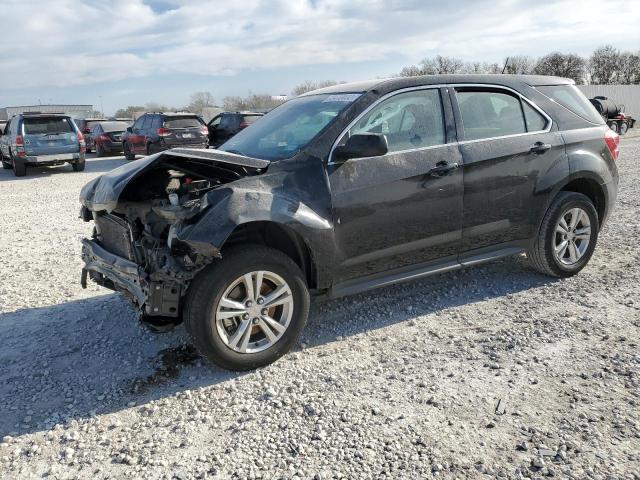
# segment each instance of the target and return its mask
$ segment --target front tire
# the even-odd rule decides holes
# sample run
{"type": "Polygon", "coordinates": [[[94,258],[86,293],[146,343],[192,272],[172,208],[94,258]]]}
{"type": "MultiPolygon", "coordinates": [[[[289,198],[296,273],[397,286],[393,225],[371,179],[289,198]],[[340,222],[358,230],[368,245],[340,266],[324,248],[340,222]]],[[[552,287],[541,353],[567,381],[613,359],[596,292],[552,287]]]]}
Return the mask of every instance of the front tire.
{"type": "Polygon", "coordinates": [[[535,269],[547,275],[563,278],[575,275],[587,265],[594,251],[597,242],[599,230],[599,222],[597,212],[593,203],[587,196],[574,192],[561,192],[554,200],[548,210],[541,224],[538,235],[533,244],[527,251],[527,255],[535,269]]]}
{"type": "Polygon", "coordinates": [[[79,160],[79,161],[72,164],[73,171],[78,172],[84,171],[85,169],[86,161],[84,160],[79,160]]]}
{"type": "Polygon", "coordinates": [[[309,311],[309,293],[301,269],[287,256],[280,251],[270,248],[256,245],[236,248],[225,253],[223,259],[216,261],[201,273],[190,286],[183,314],[185,327],[195,346],[206,358],[225,369],[234,370],[250,370],[270,364],[290,350],[297,340],[307,320],[309,311]]]}
{"type": "Polygon", "coordinates": [[[129,143],[124,141],[123,146],[123,152],[126,159],[127,160],[135,160],[135,154],[131,151],[131,147],[129,143]]]}
{"type": "Polygon", "coordinates": [[[101,144],[97,143],[96,142],[95,147],[96,157],[102,157],[105,155],[105,151],[101,144]]]}

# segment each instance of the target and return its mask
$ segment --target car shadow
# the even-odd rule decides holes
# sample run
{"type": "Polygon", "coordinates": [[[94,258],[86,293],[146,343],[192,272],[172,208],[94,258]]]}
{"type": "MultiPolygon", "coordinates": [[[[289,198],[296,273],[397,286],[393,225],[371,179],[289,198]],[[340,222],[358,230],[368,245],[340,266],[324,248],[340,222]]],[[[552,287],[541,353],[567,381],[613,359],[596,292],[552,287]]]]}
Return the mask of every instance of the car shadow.
{"type": "MultiPolygon", "coordinates": [[[[217,368],[199,357],[189,343],[182,327],[164,335],[155,335],[139,324],[133,310],[120,295],[112,293],[40,308],[31,308],[0,314],[0,435],[17,435],[51,428],[57,424],[117,411],[189,390],[222,383],[243,375],[217,368]]],[[[462,305],[507,295],[549,284],[553,280],[533,272],[523,257],[515,257],[453,273],[437,275],[421,281],[393,286],[342,299],[313,301],[310,319],[300,340],[308,349],[361,333],[374,330],[462,305]]]]}
{"type": "MultiPolygon", "coordinates": [[[[53,166],[27,167],[27,176],[21,177],[16,177],[11,169],[0,169],[0,182],[9,181],[25,181],[62,174],[74,174],[71,164],[63,164],[65,165],[53,166]]],[[[85,169],[84,173],[104,173],[120,166],[128,162],[121,156],[115,157],[93,158],[87,158],[85,169]]]]}

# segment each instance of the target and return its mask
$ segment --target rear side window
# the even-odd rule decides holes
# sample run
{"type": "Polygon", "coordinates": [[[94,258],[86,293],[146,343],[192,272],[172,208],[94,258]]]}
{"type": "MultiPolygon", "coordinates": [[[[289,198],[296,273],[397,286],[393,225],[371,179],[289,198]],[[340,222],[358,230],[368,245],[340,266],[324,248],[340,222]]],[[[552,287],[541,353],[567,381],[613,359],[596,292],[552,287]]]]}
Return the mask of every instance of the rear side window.
{"type": "Polygon", "coordinates": [[[552,100],[568,109],[577,115],[590,122],[598,124],[602,124],[603,120],[595,108],[575,85],[552,85],[548,86],[538,86],[536,89],[552,100]]]}
{"type": "Polygon", "coordinates": [[[173,128],[177,129],[188,128],[198,128],[203,124],[198,117],[165,117],[164,126],[166,128],[173,128]]]}
{"type": "Polygon", "coordinates": [[[349,132],[349,136],[357,134],[381,134],[386,135],[390,153],[407,150],[411,150],[438,145],[445,143],[445,131],[440,94],[438,89],[427,89],[398,94],[382,102],[376,106],[357,123],[349,132]]]}
{"type": "Polygon", "coordinates": [[[243,119],[246,123],[250,125],[254,123],[256,121],[262,117],[259,115],[245,115],[244,114],[243,119]]]}
{"type": "Polygon", "coordinates": [[[462,119],[465,140],[473,140],[525,133],[527,131],[524,117],[519,98],[503,92],[470,90],[457,90],[457,98],[462,119]]]}
{"type": "Polygon", "coordinates": [[[36,118],[23,118],[23,130],[25,135],[50,134],[55,134],[70,133],[74,132],[73,126],[68,118],[60,117],[40,117],[36,118]]]}

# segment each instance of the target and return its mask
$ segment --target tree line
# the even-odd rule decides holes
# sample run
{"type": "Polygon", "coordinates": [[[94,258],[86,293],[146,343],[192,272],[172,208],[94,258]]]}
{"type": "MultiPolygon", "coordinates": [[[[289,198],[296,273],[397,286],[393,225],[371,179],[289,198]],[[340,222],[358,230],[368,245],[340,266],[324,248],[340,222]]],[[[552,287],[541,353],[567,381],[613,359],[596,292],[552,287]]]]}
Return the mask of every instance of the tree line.
{"type": "Polygon", "coordinates": [[[520,55],[510,56],[501,64],[484,62],[465,62],[457,58],[438,55],[432,58],[426,58],[417,65],[407,66],[400,71],[399,76],[412,76],[432,74],[484,73],[495,74],[533,74],[559,76],[573,79],[577,84],[640,84],[640,52],[620,51],[612,46],[608,45],[596,49],[588,58],[572,53],[553,52],[539,58],[520,55]]]}
{"type": "MultiPolygon", "coordinates": [[[[466,62],[454,57],[440,55],[422,60],[419,64],[405,67],[396,75],[405,77],[432,74],[456,74],[460,73],[493,74],[529,74],[548,75],[571,78],[578,84],[640,84],[640,52],[621,51],[609,45],[596,49],[588,58],[572,53],[553,52],[538,58],[521,55],[508,56],[503,63],[478,61],[466,62]]],[[[188,105],[178,108],[156,103],[127,107],[116,112],[116,117],[132,118],[134,113],[144,111],[186,111],[202,115],[207,107],[218,107],[226,111],[243,111],[248,110],[267,111],[284,102],[285,97],[251,93],[246,96],[228,96],[223,98],[221,104],[217,104],[211,92],[202,91],[192,94],[188,105]]],[[[308,80],[292,88],[291,96],[298,96],[309,91],[342,83],[332,80],[314,81],[308,80]]]]}

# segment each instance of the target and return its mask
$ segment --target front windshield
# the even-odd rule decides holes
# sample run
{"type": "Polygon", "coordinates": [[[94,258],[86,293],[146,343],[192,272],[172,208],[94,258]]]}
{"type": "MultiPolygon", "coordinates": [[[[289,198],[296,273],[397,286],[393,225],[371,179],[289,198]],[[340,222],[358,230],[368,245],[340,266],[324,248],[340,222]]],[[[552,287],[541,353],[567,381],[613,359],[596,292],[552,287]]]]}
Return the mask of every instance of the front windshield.
{"type": "Polygon", "coordinates": [[[218,148],[222,150],[255,158],[270,160],[279,160],[291,157],[307,145],[347,107],[361,94],[320,94],[300,97],[290,100],[267,114],[259,121],[242,131],[218,148]]]}

